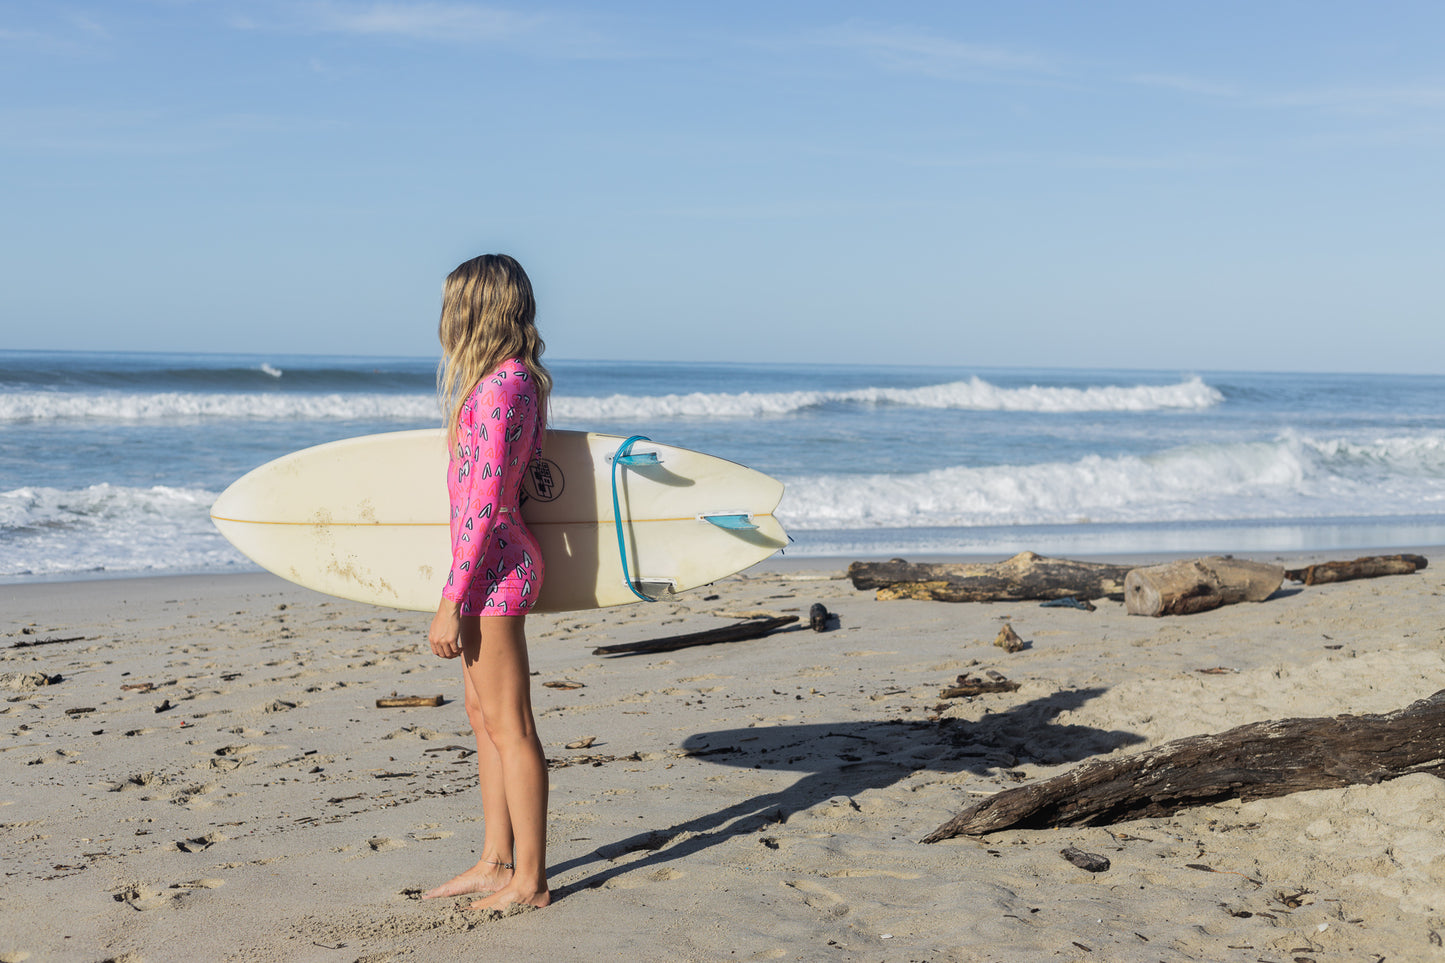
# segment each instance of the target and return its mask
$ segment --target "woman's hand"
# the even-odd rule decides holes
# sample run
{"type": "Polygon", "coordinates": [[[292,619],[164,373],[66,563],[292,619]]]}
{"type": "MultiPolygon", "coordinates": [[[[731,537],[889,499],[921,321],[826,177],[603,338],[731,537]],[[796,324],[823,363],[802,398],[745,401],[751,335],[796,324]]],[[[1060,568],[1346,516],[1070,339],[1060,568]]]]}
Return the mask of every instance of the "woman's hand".
{"type": "Polygon", "coordinates": [[[442,598],[429,630],[428,640],[434,654],[445,659],[454,659],[461,655],[460,637],[460,602],[442,598]]]}

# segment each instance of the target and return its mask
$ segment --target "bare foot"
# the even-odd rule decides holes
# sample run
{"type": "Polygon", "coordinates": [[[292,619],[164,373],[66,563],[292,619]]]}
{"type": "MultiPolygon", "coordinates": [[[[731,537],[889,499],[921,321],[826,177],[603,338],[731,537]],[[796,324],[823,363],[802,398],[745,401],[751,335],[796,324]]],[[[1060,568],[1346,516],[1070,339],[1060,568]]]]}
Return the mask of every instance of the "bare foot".
{"type": "Polygon", "coordinates": [[[551,899],[549,890],[526,885],[514,878],[511,883],[484,899],[473,902],[469,908],[473,910],[506,910],[510,907],[522,907],[541,908],[550,904],[551,899]]]}
{"type": "Polygon", "coordinates": [[[423,894],[422,899],[440,898],[477,893],[484,894],[496,892],[503,889],[512,879],[513,871],[496,862],[484,860],[478,862],[475,866],[447,882],[423,894]]]}

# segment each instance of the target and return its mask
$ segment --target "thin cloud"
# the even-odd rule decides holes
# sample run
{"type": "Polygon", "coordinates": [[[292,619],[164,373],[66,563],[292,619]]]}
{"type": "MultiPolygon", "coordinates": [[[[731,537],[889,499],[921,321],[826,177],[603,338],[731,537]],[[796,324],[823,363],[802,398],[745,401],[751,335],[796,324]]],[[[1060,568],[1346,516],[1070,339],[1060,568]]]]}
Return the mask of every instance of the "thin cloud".
{"type": "Polygon", "coordinates": [[[1402,110],[1437,109],[1445,107],[1445,86],[1433,84],[1369,87],[1343,87],[1296,91],[1267,97],[1263,101],[1267,106],[1286,107],[1301,107],[1352,113],[1381,113],[1402,110]]]}
{"type": "Polygon", "coordinates": [[[1139,74],[1128,79],[1133,84],[1170,90],[1182,93],[1236,101],[1245,106],[1269,109],[1304,109],[1336,113],[1372,114],[1445,108],[1445,85],[1432,83],[1368,86],[1305,88],[1290,91],[1272,92],[1248,89],[1189,76],[1168,74],[1139,74]]]}
{"type": "Polygon", "coordinates": [[[547,12],[524,12],[494,5],[462,2],[350,2],[342,0],[316,0],[304,3],[276,5],[266,14],[249,13],[230,17],[231,26],[241,29],[317,34],[331,34],[449,44],[523,46],[553,55],[577,57],[605,57],[619,54],[614,45],[589,19],[547,12]]]}
{"type": "Polygon", "coordinates": [[[887,69],[946,79],[959,79],[982,74],[1052,74],[1058,72],[1057,64],[1042,55],[1001,46],[963,42],[912,28],[852,21],[814,32],[810,39],[816,44],[857,51],[887,69]]]}
{"type": "Polygon", "coordinates": [[[482,42],[510,40],[530,33],[544,26],[547,18],[535,15],[524,15],[500,8],[456,3],[376,3],[361,5],[328,2],[308,4],[301,8],[304,17],[316,31],[378,36],[392,36],[431,41],[466,42],[482,42]]]}
{"type": "Polygon", "coordinates": [[[28,52],[70,54],[76,54],[89,50],[95,43],[109,39],[109,31],[96,20],[79,14],[64,14],[58,21],[43,27],[20,27],[0,25],[0,45],[12,45],[23,48],[28,52]]]}

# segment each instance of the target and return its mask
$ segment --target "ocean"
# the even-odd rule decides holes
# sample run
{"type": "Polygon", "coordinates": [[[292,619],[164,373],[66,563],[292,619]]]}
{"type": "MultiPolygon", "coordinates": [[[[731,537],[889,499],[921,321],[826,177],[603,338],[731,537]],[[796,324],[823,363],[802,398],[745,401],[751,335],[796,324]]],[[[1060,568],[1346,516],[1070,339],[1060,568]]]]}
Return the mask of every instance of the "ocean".
{"type": "MultiPolygon", "coordinates": [[[[556,381],[551,424],[649,438],[722,456],[774,475],[788,484],[778,514],[794,540],[787,557],[921,557],[958,554],[1003,556],[1024,549],[1055,555],[1380,549],[1445,544],[1445,376],[891,366],[594,362],[547,359],[556,381]]],[[[255,571],[210,525],[207,508],[225,486],[253,467],[295,449],[355,435],[438,425],[434,359],[244,355],[0,351],[0,582],[129,575],[255,571]]]]}

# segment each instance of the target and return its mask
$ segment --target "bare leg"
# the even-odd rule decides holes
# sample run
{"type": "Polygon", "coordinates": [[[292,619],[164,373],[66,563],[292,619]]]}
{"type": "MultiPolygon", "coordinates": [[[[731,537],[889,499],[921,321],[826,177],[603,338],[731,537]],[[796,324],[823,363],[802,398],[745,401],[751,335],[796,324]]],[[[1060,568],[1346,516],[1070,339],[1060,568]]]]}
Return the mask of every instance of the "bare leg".
{"type": "MultiPolygon", "coordinates": [[[[481,857],[473,867],[423,895],[423,899],[454,896],[473,893],[486,894],[502,889],[512,878],[513,834],[506,798],[500,757],[485,728],[479,698],[464,662],[463,669],[466,713],[474,731],[477,748],[479,784],[481,789],[484,821],[484,842],[481,857]]],[[[480,618],[469,617],[462,620],[461,635],[463,646],[478,644],[480,618]]]]}
{"type": "MultiPolygon", "coordinates": [[[[480,630],[477,636],[462,633],[463,661],[480,706],[482,729],[495,749],[513,848],[515,868],[510,880],[492,896],[472,904],[473,908],[504,908],[512,903],[542,907],[550,903],[545,861],[548,776],[541,744],[535,729],[530,694],[530,674],[522,616],[478,618],[480,630]]],[[[490,777],[489,769],[483,768],[483,779],[490,777]]],[[[486,839],[493,841],[490,827],[486,839]]]]}

